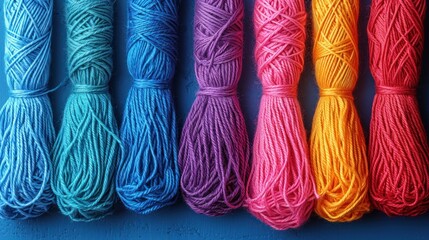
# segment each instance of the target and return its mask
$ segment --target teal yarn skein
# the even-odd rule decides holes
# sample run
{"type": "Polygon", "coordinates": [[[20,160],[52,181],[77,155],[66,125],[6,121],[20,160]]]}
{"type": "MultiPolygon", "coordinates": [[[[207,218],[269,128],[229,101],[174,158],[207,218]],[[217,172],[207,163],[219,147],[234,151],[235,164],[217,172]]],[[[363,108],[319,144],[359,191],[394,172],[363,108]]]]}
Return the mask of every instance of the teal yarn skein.
{"type": "Polygon", "coordinates": [[[3,106],[0,111],[0,217],[6,219],[23,219],[37,217],[48,211],[54,200],[54,196],[50,186],[51,161],[50,152],[55,139],[55,130],[53,124],[53,117],[47,89],[51,56],[50,55],[53,0],[28,1],[24,0],[4,0],[5,36],[5,63],[6,81],[10,91],[10,96],[3,106]]]}
{"type": "Polygon", "coordinates": [[[66,0],[67,45],[69,77],[74,87],[64,109],[63,123],[53,149],[53,161],[52,188],[57,197],[57,204],[62,213],[75,221],[90,221],[99,219],[111,213],[116,199],[115,186],[114,182],[116,163],[121,147],[117,125],[114,115],[108,90],[108,86],[112,71],[113,65],[111,44],[113,39],[113,0],[66,0]]]}
{"type": "Polygon", "coordinates": [[[175,110],[170,89],[170,81],[174,76],[178,52],[177,48],[178,34],[178,7],[177,0],[130,0],[128,8],[128,68],[135,81],[130,90],[125,109],[123,122],[121,130],[121,138],[124,146],[123,155],[120,160],[116,181],[118,195],[126,207],[141,214],[147,214],[165,206],[173,204],[177,198],[177,194],[179,187],[179,172],[177,158],[177,145],[178,145],[175,110]]]}

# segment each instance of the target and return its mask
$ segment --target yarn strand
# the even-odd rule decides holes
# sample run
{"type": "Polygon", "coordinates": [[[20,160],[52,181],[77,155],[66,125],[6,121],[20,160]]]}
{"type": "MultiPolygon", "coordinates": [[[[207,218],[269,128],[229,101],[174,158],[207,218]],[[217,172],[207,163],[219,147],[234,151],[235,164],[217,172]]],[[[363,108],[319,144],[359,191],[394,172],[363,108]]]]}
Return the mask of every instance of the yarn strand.
{"type": "Polygon", "coordinates": [[[299,227],[309,218],[313,209],[316,196],[313,176],[311,170],[306,135],[297,96],[297,91],[300,75],[303,69],[306,31],[305,27],[306,15],[304,1],[300,0],[255,0],[254,20],[256,39],[256,48],[255,53],[258,66],[258,74],[261,80],[263,87],[258,123],[254,142],[252,168],[249,178],[246,202],[250,212],[265,223],[278,230],[282,230],[299,227]]]}
{"type": "Polygon", "coordinates": [[[194,26],[194,46],[195,70],[200,89],[188,115],[182,133],[179,154],[179,165],[181,172],[181,184],[184,200],[195,212],[213,216],[223,215],[243,205],[249,157],[249,144],[247,132],[237,95],[237,86],[242,69],[243,35],[243,24],[244,6],[242,0],[196,0],[194,26]]]}
{"type": "Polygon", "coordinates": [[[374,0],[372,4],[368,30],[370,53],[370,67],[374,77],[377,91],[373,104],[370,132],[370,146],[369,150],[371,182],[370,191],[371,199],[375,207],[389,215],[415,216],[425,213],[429,206],[429,164],[428,157],[429,151],[425,129],[421,119],[416,96],[416,88],[419,80],[424,42],[424,20],[426,9],[426,1],[421,0],[388,1],[374,0]]]}
{"type": "Polygon", "coordinates": [[[179,172],[177,160],[177,140],[176,119],[173,101],[169,87],[170,81],[174,76],[177,57],[178,23],[178,5],[176,0],[129,0],[129,20],[128,61],[129,71],[135,80],[129,94],[125,109],[121,135],[124,147],[123,155],[120,160],[118,173],[116,181],[118,194],[127,208],[139,213],[146,214],[175,202],[179,186],[179,172]]]}
{"type": "Polygon", "coordinates": [[[5,59],[6,81],[10,90],[10,96],[0,111],[0,217],[4,219],[23,219],[37,217],[48,211],[54,200],[54,196],[50,186],[51,162],[50,153],[55,137],[55,130],[53,124],[53,116],[47,88],[49,78],[51,34],[52,28],[52,12],[53,4],[51,0],[30,1],[16,0],[4,0],[5,36],[5,59]]]}
{"type": "Polygon", "coordinates": [[[329,221],[352,221],[358,219],[365,213],[369,211],[370,205],[368,195],[368,168],[365,139],[359,117],[353,101],[352,93],[358,78],[358,43],[357,24],[359,12],[359,0],[314,0],[312,2],[314,29],[314,40],[313,59],[315,66],[316,79],[320,90],[320,98],[314,115],[310,143],[311,158],[317,190],[320,197],[316,203],[315,210],[318,215],[329,221]]]}
{"type": "Polygon", "coordinates": [[[89,221],[101,218],[111,213],[115,198],[114,172],[120,148],[120,141],[116,122],[108,93],[108,85],[112,70],[112,51],[111,44],[113,37],[113,0],[67,0],[66,4],[68,59],[69,74],[73,89],[65,107],[62,125],[53,149],[53,162],[52,187],[57,197],[57,204],[62,213],[77,221],[89,221]]]}

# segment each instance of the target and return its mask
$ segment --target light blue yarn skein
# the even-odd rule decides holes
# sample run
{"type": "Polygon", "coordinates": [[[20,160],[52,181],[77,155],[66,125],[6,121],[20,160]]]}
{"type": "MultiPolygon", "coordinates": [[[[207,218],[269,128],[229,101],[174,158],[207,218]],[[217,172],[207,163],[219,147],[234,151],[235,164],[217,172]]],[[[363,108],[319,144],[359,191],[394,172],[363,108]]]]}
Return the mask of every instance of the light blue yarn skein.
{"type": "Polygon", "coordinates": [[[51,0],[28,1],[24,0],[4,0],[5,36],[5,62],[6,80],[10,90],[10,97],[0,111],[0,217],[8,219],[25,219],[39,216],[48,211],[55,199],[50,186],[51,160],[50,153],[55,137],[52,111],[47,89],[49,78],[52,14],[53,5],[51,0]]]}
{"type": "Polygon", "coordinates": [[[121,137],[124,147],[124,151],[119,163],[119,168],[116,181],[118,194],[126,207],[141,214],[147,214],[165,206],[171,205],[175,202],[179,186],[179,173],[177,159],[177,140],[176,117],[171,92],[169,88],[170,82],[174,75],[177,57],[178,25],[178,7],[177,0],[129,0],[128,23],[128,68],[134,79],[134,84],[130,90],[125,109],[123,123],[121,130],[121,137]]]}
{"type": "Polygon", "coordinates": [[[120,151],[120,141],[116,122],[108,91],[108,85],[111,75],[113,66],[112,59],[113,19],[113,0],[66,0],[67,43],[68,57],[69,77],[73,85],[73,89],[65,107],[62,126],[54,146],[53,155],[53,161],[52,188],[57,197],[57,204],[62,213],[68,216],[75,221],[90,221],[99,219],[111,213],[116,198],[115,191],[114,176],[117,158],[120,151]]]}

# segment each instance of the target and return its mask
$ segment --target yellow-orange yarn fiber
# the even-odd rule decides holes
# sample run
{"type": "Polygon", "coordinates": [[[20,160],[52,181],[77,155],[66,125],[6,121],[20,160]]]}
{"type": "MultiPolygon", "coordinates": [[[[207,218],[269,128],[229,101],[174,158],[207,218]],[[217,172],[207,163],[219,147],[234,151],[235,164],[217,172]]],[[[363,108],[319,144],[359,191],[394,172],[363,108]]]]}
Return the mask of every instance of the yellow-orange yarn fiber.
{"type": "Polygon", "coordinates": [[[356,220],[370,209],[368,194],[368,166],[366,152],[365,140],[359,117],[354,104],[352,92],[358,79],[358,67],[359,63],[358,48],[358,36],[357,32],[359,11],[359,0],[313,0],[312,5],[314,29],[314,41],[313,58],[317,83],[320,89],[320,98],[314,115],[310,143],[311,158],[317,190],[320,197],[317,201],[315,210],[318,215],[327,220],[340,222],[356,220]]]}

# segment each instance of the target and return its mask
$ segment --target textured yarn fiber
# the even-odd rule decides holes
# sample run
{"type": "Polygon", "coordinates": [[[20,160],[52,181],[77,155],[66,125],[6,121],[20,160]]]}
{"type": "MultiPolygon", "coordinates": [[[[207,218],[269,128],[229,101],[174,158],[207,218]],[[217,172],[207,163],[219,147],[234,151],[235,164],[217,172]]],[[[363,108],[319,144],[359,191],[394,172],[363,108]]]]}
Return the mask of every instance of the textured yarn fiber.
{"type": "Polygon", "coordinates": [[[36,217],[48,211],[54,200],[54,196],[50,186],[51,161],[50,153],[55,137],[51,105],[47,96],[49,76],[52,15],[53,4],[51,0],[28,1],[22,0],[4,0],[5,36],[5,61],[6,81],[10,90],[10,97],[0,111],[0,217],[10,219],[22,219],[36,217]]]}
{"type": "Polygon", "coordinates": [[[320,90],[320,98],[314,116],[310,142],[311,160],[318,193],[320,197],[317,201],[315,209],[317,214],[329,221],[351,221],[359,218],[365,213],[369,211],[370,206],[368,194],[368,166],[366,152],[365,140],[359,117],[353,101],[352,93],[358,78],[358,36],[357,32],[359,9],[359,0],[313,0],[312,5],[314,28],[314,40],[313,59],[315,66],[316,79],[320,90]]]}
{"type": "Polygon", "coordinates": [[[73,89],[65,107],[62,126],[54,146],[53,161],[52,187],[57,197],[57,203],[62,213],[77,221],[88,221],[98,219],[112,212],[112,207],[115,201],[115,195],[114,172],[120,148],[120,141],[117,135],[118,130],[108,92],[108,85],[112,69],[112,50],[111,45],[113,33],[112,19],[113,15],[113,0],[66,0],[67,41],[69,76],[73,85],[73,89]]]}
{"type": "Polygon", "coordinates": [[[426,212],[429,205],[429,167],[428,157],[429,151],[426,134],[421,118],[416,97],[416,88],[419,80],[424,42],[424,18],[426,11],[426,1],[422,0],[387,1],[373,0],[368,28],[370,55],[370,65],[375,81],[377,90],[373,105],[370,132],[370,142],[369,149],[371,182],[370,195],[374,206],[389,215],[400,215],[415,216],[426,212]]]}
{"type": "Polygon", "coordinates": [[[249,141],[243,116],[240,108],[236,90],[242,69],[243,35],[243,21],[244,8],[242,0],[196,0],[194,26],[194,46],[195,70],[200,89],[189,113],[183,129],[179,154],[179,164],[181,171],[181,184],[184,200],[196,212],[208,215],[220,215],[225,214],[236,208],[242,206],[245,195],[245,187],[249,156],[249,141]]]}
{"type": "Polygon", "coordinates": [[[123,203],[130,209],[139,213],[148,213],[175,202],[179,186],[179,173],[177,159],[177,140],[176,117],[171,92],[169,88],[170,82],[174,75],[177,57],[178,23],[178,5],[176,0],[129,0],[128,23],[129,38],[128,43],[128,64],[129,70],[134,79],[134,84],[130,91],[125,108],[123,124],[121,130],[121,137],[124,147],[117,176],[117,191],[123,203]]]}
{"type": "Polygon", "coordinates": [[[265,223],[276,229],[281,230],[299,227],[309,218],[314,206],[315,192],[314,180],[311,170],[306,135],[297,96],[298,83],[303,69],[306,32],[306,16],[304,0],[255,0],[254,19],[256,39],[256,49],[255,54],[258,67],[258,75],[261,80],[263,87],[258,123],[254,142],[252,168],[249,179],[246,203],[250,212],[265,223]]]}

